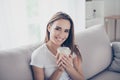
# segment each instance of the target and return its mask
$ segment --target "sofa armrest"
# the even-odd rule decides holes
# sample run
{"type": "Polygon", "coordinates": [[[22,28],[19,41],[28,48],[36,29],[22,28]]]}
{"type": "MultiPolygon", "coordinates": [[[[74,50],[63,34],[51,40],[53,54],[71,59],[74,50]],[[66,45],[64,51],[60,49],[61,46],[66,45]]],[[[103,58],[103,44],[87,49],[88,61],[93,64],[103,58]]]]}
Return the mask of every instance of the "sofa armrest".
{"type": "Polygon", "coordinates": [[[22,47],[6,50],[4,50],[0,51],[0,80],[33,80],[32,72],[31,71],[31,67],[29,66],[31,55],[33,51],[34,50],[40,45],[36,45],[36,44],[34,45],[22,46],[22,47]]]}

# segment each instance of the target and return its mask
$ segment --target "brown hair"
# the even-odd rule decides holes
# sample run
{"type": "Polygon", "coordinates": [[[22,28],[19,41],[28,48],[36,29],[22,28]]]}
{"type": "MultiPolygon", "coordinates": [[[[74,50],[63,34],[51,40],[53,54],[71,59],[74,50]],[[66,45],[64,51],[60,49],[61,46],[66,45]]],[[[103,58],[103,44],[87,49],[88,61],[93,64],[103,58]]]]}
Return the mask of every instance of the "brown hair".
{"type": "Polygon", "coordinates": [[[62,19],[68,20],[70,23],[70,30],[69,35],[67,39],[65,41],[61,46],[65,46],[70,48],[71,49],[71,53],[72,55],[74,51],[75,53],[75,54],[79,56],[80,57],[81,57],[80,52],[78,48],[74,43],[74,24],[71,18],[68,14],[61,12],[57,12],[49,21],[47,25],[46,33],[45,42],[48,42],[50,38],[50,34],[48,30],[48,26],[50,26],[56,21],[62,19]]]}

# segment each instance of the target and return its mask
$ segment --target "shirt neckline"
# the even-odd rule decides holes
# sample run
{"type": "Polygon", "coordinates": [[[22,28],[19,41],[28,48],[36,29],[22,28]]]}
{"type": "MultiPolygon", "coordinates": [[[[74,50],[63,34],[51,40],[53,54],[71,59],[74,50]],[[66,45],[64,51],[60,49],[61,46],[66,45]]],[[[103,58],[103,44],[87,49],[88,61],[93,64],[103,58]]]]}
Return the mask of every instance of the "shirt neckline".
{"type": "Polygon", "coordinates": [[[44,44],[51,56],[52,55],[54,57],[56,57],[49,49],[46,44],[47,43],[44,44]]]}

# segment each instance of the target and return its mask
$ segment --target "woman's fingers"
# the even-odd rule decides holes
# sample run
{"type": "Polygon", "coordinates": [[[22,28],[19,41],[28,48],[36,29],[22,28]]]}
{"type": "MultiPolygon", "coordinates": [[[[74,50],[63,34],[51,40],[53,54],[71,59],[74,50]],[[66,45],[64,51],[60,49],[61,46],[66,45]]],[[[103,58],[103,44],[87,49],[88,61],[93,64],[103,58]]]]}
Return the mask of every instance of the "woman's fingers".
{"type": "Polygon", "coordinates": [[[62,61],[60,61],[57,63],[58,67],[62,65],[62,61]]]}
{"type": "Polygon", "coordinates": [[[64,56],[62,57],[62,61],[64,65],[65,68],[65,66],[68,67],[71,65],[72,65],[72,58],[66,57],[68,56],[64,56]]]}
{"type": "Polygon", "coordinates": [[[56,57],[57,61],[59,59],[60,55],[58,52],[55,57],[56,57]]]}
{"type": "Polygon", "coordinates": [[[57,64],[58,68],[62,69],[61,68],[61,67],[66,69],[70,69],[70,67],[73,67],[72,55],[66,56],[68,55],[58,54],[56,56],[57,60],[57,64]]]}
{"type": "Polygon", "coordinates": [[[64,71],[64,67],[62,65],[57,68],[61,71],[64,71]]]}
{"type": "Polygon", "coordinates": [[[61,71],[64,71],[64,67],[62,66],[63,64],[62,60],[60,58],[57,62],[58,69],[61,71]]]}
{"type": "Polygon", "coordinates": [[[60,54],[59,57],[57,60],[57,64],[58,66],[62,65],[63,61],[62,63],[62,56],[60,54]]]}

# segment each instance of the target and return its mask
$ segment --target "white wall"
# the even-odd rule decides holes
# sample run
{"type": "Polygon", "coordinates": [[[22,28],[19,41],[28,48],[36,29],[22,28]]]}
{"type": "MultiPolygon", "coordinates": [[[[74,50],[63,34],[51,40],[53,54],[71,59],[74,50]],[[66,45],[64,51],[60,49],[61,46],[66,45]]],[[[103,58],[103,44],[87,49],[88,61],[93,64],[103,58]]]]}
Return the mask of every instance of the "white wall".
{"type": "Polygon", "coordinates": [[[104,6],[105,4],[104,11],[105,16],[107,16],[112,15],[116,13],[115,4],[115,0],[104,0],[104,6]]]}
{"type": "Polygon", "coordinates": [[[105,4],[104,10],[105,8],[104,13],[105,11],[105,16],[116,15],[120,15],[120,0],[104,0],[104,6],[105,4]]]}
{"type": "MultiPolygon", "coordinates": [[[[105,16],[114,15],[118,15],[116,14],[120,15],[120,0],[92,0],[91,2],[94,1],[102,2],[103,1],[105,3],[102,3],[100,7],[102,8],[102,6],[104,7],[104,11],[103,11],[105,16]],[[105,6],[103,6],[103,5],[104,5],[105,6]]],[[[98,4],[97,6],[99,9],[99,4],[97,2],[96,4],[98,4]]],[[[87,1],[89,2],[91,1],[87,1]]],[[[93,4],[92,6],[94,6],[93,4]]],[[[91,7],[90,5],[89,7],[91,7]]],[[[88,12],[88,14],[89,14],[89,13],[88,12]]]]}
{"type": "Polygon", "coordinates": [[[120,0],[116,0],[116,14],[119,15],[120,15],[120,0]]]}
{"type": "Polygon", "coordinates": [[[93,0],[95,1],[90,1],[86,2],[86,28],[87,28],[94,25],[100,24],[104,24],[104,1],[100,0],[93,0]],[[93,10],[96,10],[95,15],[93,11],[93,10]]]}

